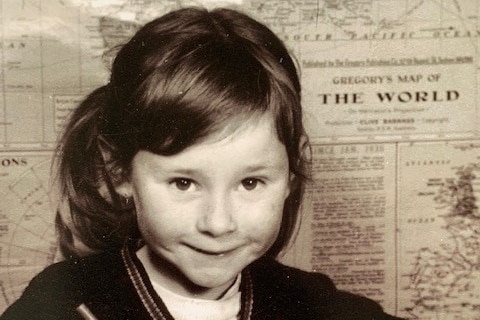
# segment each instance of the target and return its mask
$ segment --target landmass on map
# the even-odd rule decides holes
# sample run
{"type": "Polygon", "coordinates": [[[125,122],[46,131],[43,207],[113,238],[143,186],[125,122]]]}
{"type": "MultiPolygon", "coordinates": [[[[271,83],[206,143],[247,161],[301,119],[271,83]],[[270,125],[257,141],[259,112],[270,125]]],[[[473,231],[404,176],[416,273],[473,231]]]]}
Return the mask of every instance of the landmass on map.
{"type": "Polygon", "coordinates": [[[448,235],[440,250],[434,250],[429,247],[427,242],[418,252],[412,264],[408,287],[402,288],[413,293],[410,297],[411,305],[403,308],[411,317],[423,319],[435,319],[439,316],[457,316],[464,320],[463,315],[480,315],[480,284],[478,280],[480,276],[480,214],[478,204],[478,192],[480,168],[480,164],[472,164],[456,168],[456,178],[446,179],[434,197],[435,202],[439,211],[446,210],[447,214],[441,216],[444,221],[444,229],[448,235]]]}

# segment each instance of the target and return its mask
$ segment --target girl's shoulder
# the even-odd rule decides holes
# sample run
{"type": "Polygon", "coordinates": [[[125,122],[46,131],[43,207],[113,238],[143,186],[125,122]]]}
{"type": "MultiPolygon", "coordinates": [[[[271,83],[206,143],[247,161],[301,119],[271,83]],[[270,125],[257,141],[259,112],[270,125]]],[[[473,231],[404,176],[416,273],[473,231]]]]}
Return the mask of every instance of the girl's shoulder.
{"type": "Polygon", "coordinates": [[[32,280],[31,284],[40,284],[54,287],[58,286],[64,290],[67,282],[73,291],[77,287],[84,287],[90,284],[97,284],[106,280],[116,277],[118,272],[124,272],[123,268],[119,268],[123,265],[120,252],[106,252],[85,257],[68,259],[50,265],[41,272],[32,280]]]}
{"type": "Polygon", "coordinates": [[[265,288],[271,286],[273,290],[277,291],[282,290],[299,290],[303,292],[303,295],[310,293],[325,295],[334,293],[336,288],[332,280],[326,274],[305,271],[300,269],[284,265],[275,260],[267,258],[262,258],[251,265],[250,268],[251,275],[254,283],[259,283],[265,288]]]}
{"type": "MultiPolygon", "coordinates": [[[[259,315],[258,319],[277,319],[274,317],[264,316],[263,312],[272,312],[290,315],[285,319],[300,319],[304,320],[311,319],[351,319],[388,320],[401,319],[386,314],[378,303],[365,297],[337,289],[332,281],[327,275],[315,272],[309,272],[284,265],[272,259],[261,259],[251,266],[250,270],[254,294],[254,306],[256,300],[257,306],[255,312],[259,315]],[[262,310],[262,306],[269,306],[269,310],[262,310]]],[[[284,319],[280,315],[278,319],[284,319]]]]}
{"type": "Polygon", "coordinates": [[[32,279],[20,298],[10,306],[0,319],[77,319],[76,307],[92,296],[101,295],[115,290],[114,286],[119,284],[125,272],[122,266],[120,253],[105,253],[88,257],[76,259],[70,259],[52,264],[46,268],[32,279]]]}

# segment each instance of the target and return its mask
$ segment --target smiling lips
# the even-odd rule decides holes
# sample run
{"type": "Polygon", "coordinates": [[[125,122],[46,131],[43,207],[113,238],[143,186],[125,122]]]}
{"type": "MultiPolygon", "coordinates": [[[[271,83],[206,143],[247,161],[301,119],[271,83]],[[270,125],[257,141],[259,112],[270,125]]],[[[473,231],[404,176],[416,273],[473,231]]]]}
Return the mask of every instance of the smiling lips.
{"type": "Polygon", "coordinates": [[[186,246],[193,250],[202,254],[219,257],[224,256],[234,251],[237,248],[223,250],[213,251],[209,250],[205,250],[194,246],[188,245],[186,246]]]}

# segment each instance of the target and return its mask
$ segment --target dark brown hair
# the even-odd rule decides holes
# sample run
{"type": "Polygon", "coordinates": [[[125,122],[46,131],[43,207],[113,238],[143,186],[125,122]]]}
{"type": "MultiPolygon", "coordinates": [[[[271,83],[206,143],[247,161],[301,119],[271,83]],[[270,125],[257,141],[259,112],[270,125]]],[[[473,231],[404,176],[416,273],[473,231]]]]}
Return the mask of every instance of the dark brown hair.
{"type": "Polygon", "coordinates": [[[135,207],[124,203],[115,190],[115,185],[128,177],[132,159],[140,149],[163,155],[176,154],[206,137],[223,129],[229,125],[268,113],[273,115],[279,140],[285,145],[289,159],[289,167],[293,177],[290,196],[285,201],[282,226],[278,237],[268,254],[275,257],[288,242],[294,232],[306,176],[304,152],[306,141],[302,120],[299,77],[293,61],[281,40],[265,26],[244,14],[231,9],[217,9],[210,11],[198,8],[185,8],[167,14],[145,25],[119,51],[113,63],[109,84],[92,92],[72,114],[59,145],[58,180],[63,200],[68,203],[70,217],[60,214],[58,220],[62,247],[66,255],[78,254],[74,241],[78,240],[94,251],[100,251],[121,247],[127,238],[139,238],[135,217],[135,207]],[[101,147],[108,148],[109,160],[102,156],[101,147]]]}

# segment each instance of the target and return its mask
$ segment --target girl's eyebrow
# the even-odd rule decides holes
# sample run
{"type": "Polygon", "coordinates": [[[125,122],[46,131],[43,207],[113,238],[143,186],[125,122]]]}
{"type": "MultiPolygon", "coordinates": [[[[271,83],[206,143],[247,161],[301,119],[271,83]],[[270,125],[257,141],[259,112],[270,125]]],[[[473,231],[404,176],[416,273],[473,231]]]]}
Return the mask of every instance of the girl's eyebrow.
{"type": "Polygon", "coordinates": [[[261,171],[280,171],[284,170],[286,166],[283,162],[279,161],[270,161],[266,160],[268,161],[264,161],[260,162],[262,163],[249,165],[244,168],[245,171],[253,173],[261,171]]]}
{"type": "Polygon", "coordinates": [[[246,171],[254,172],[258,171],[262,171],[272,169],[276,169],[281,167],[283,166],[279,163],[277,164],[273,164],[270,162],[267,164],[249,165],[244,168],[246,171]]]}
{"type": "Polygon", "coordinates": [[[196,174],[196,173],[200,172],[200,170],[184,168],[168,168],[165,170],[164,168],[164,171],[168,171],[170,173],[183,175],[187,175],[187,176],[196,174]]]}
{"type": "MultiPolygon", "coordinates": [[[[241,171],[250,173],[254,173],[262,171],[278,171],[283,169],[284,165],[280,163],[267,162],[266,164],[261,163],[259,164],[253,164],[244,166],[240,168],[241,171]]],[[[171,174],[175,174],[189,176],[203,174],[203,168],[175,167],[175,165],[171,166],[162,167],[159,171],[163,171],[164,173],[171,174]]]]}
{"type": "MultiPolygon", "coordinates": [[[[163,171],[176,174],[193,175],[203,172],[204,170],[200,168],[196,169],[192,168],[162,168],[162,172],[163,171]]],[[[242,171],[255,172],[267,170],[273,168],[277,168],[278,166],[255,165],[254,165],[250,165],[241,168],[242,171]]]]}
{"type": "Polygon", "coordinates": [[[196,173],[202,171],[199,169],[193,168],[186,166],[180,166],[177,164],[154,164],[150,166],[150,170],[154,172],[169,174],[190,175],[192,175],[196,173]]]}

